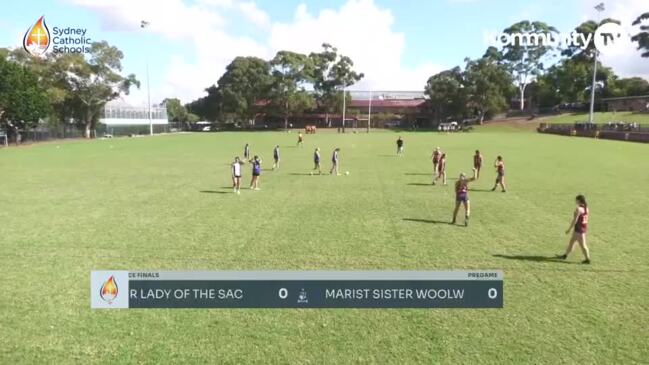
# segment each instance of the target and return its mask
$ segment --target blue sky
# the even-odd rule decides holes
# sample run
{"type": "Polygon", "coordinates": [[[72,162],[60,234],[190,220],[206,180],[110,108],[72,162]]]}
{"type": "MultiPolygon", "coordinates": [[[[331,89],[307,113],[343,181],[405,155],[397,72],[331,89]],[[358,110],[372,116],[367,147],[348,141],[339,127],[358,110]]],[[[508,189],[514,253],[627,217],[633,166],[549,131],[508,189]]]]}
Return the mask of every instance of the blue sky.
{"type": "MultiPolygon", "coordinates": [[[[532,1],[498,0],[336,0],[330,1],[296,0],[32,0],[27,3],[13,1],[1,5],[0,20],[0,47],[19,47],[26,29],[43,14],[51,31],[55,27],[87,28],[89,36],[95,40],[105,40],[123,50],[125,57],[123,63],[125,73],[135,73],[141,81],[145,80],[145,60],[148,54],[151,72],[151,87],[154,101],[175,96],[187,101],[201,95],[204,88],[216,82],[228,62],[236,55],[251,55],[269,58],[280,48],[306,52],[317,50],[320,43],[327,40],[355,60],[359,70],[368,76],[357,88],[362,89],[414,90],[421,89],[429,76],[444,69],[460,64],[465,57],[479,57],[485,50],[484,31],[499,31],[517,21],[525,19],[545,21],[562,31],[568,31],[581,22],[596,15],[593,7],[599,0],[532,1]],[[151,26],[145,33],[138,28],[141,18],[151,21],[151,26]]],[[[649,75],[648,60],[638,58],[632,49],[627,56],[617,55],[604,62],[623,75],[649,75]]],[[[649,0],[618,0],[608,6],[606,15],[628,22],[643,11],[649,11],[649,0]]],[[[144,94],[140,89],[128,98],[131,103],[143,102],[144,94]]]]}

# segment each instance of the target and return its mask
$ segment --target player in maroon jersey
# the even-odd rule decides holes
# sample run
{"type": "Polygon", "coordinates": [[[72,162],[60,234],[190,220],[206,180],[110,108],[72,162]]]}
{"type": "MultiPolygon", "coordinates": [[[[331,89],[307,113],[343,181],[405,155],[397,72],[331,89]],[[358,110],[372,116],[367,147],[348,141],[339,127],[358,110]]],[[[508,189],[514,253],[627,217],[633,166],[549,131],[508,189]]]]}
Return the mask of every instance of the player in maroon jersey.
{"type": "Polygon", "coordinates": [[[496,181],[494,186],[491,191],[495,191],[499,184],[501,186],[502,190],[502,192],[506,192],[505,179],[505,165],[502,156],[498,156],[495,162],[494,167],[496,167],[497,175],[496,181]]]}
{"type": "Polygon", "coordinates": [[[479,179],[480,173],[481,168],[483,160],[483,156],[481,155],[479,150],[475,150],[475,154],[473,157],[473,166],[476,172],[476,179],[479,179]]]}
{"type": "Polygon", "coordinates": [[[585,197],[579,194],[576,198],[576,204],[577,206],[574,212],[572,220],[566,234],[568,234],[572,231],[573,233],[570,239],[565,254],[557,256],[560,259],[567,259],[568,256],[572,251],[576,242],[578,242],[585,258],[582,262],[584,264],[590,264],[591,261],[588,247],[587,246],[586,234],[588,225],[589,215],[590,212],[585,197]]]}
{"type": "Polygon", "coordinates": [[[436,147],[436,148],[433,152],[432,156],[431,157],[433,165],[433,177],[435,177],[438,171],[438,167],[439,161],[441,157],[442,151],[441,153],[440,147],[436,147]]]}
{"type": "Polygon", "coordinates": [[[474,167],[474,176],[471,178],[467,178],[465,174],[461,173],[458,179],[455,184],[456,203],[451,224],[455,224],[457,215],[459,211],[460,205],[463,204],[465,211],[465,226],[468,226],[470,213],[470,204],[468,194],[468,183],[476,180],[476,170],[474,167]]]}
{"type": "Polygon", "coordinates": [[[436,185],[436,181],[440,179],[441,177],[443,184],[443,185],[447,185],[446,172],[446,155],[447,154],[443,153],[442,154],[437,165],[437,176],[433,181],[433,185],[436,185]]]}

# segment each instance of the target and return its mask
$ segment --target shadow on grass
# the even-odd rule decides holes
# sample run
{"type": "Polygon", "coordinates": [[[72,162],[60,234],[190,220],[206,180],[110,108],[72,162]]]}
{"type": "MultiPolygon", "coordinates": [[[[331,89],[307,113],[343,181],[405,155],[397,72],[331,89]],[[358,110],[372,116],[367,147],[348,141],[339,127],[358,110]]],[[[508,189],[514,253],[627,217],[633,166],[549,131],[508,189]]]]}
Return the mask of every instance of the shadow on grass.
{"type": "MultiPolygon", "coordinates": [[[[314,173],[312,174],[308,173],[290,173],[287,175],[298,176],[319,176],[319,175],[320,174],[314,173]]],[[[324,171],[323,173],[321,175],[325,175],[324,171]]],[[[329,175],[328,173],[327,175],[329,175]]]]}
{"type": "Polygon", "coordinates": [[[416,222],[420,223],[439,224],[441,224],[452,225],[451,222],[446,221],[432,220],[423,219],[413,218],[403,218],[404,221],[416,222]]]}
{"type": "Polygon", "coordinates": [[[404,175],[411,176],[433,176],[432,172],[430,173],[404,173],[404,175]]]}
{"type": "Polygon", "coordinates": [[[492,190],[490,189],[478,189],[470,188],[469,191],[472,192],[492,192],[492,190]]]}
{"type": "Polygon", "coordinates": [[[528,255],[512,255],[494,254],[493,257],[495,257],[513,260],[529,261],[538,262],[552,262],[559,263],[570,264],[570,262],[560,259],[554,256],[528,255]]]}
{"type": "Polygon", "coordinates": [[[395,155],[392,155],[382,154],[377,156],[382,157],[390,157],[395,158],[400,156],[395,155]]]}
{"type": "Polygon", "coordinates": [[[409,183],[406,185],[413,186],[433,186],[433,184],[431,183],[409,183]]]}
{"type": "Polygon", "coordinates": [[[228,187],[229,191],[225,191],[209,190],[201,190],[200,193],[217,194],[232,194],[232,187],[228,187]]]}

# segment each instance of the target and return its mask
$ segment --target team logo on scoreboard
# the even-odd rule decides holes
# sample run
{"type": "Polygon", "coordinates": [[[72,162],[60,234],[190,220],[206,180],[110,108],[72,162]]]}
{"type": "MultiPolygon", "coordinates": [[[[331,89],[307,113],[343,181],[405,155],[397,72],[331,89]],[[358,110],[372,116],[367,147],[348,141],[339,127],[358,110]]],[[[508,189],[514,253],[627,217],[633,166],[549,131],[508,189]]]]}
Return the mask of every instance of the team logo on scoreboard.
{"type": "Polygon", "coordinates": [[[308,302],[307,292],[302,288],[298,296],[297,304],[307,304],[308,302]]]}
{"type": "Polygon", "coordinates": [[[23,47],[31,56],[42,56],[48,49],[50,45],[50,32],[45,21],[44,16],[41,16],[34,25],[29,28],[25,34],[23,40],[23,47]]]}
{"type": "Polygon", "coordinates": [[[118,287],[115,278],[111,275],[104,283],[101,288],[99,293],[102,300],[110,304],[114,301],[118,294],[118,287]]]}

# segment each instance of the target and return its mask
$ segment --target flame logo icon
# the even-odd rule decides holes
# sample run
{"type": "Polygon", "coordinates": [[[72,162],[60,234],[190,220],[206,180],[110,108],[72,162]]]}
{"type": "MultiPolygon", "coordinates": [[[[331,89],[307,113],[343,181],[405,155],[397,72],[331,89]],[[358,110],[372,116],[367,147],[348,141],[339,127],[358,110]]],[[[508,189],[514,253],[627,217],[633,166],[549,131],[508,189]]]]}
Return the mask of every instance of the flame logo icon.
{"type": "Polygon", "coordinates": [[[118,292],[118,288],[117,283],[114,278],[114,276],[110,276],[110,277],[102,286],[100,290],[100,297],[105,301],[110,304],[111,304],[113,300],[117,297],[118,292]]]}
{"type": "Polygon", "coordinates": [[[46,52],[50,45],[50,33],[45,21],[44,16],[41,16],[36,23],[29,28],[25,34],[23,41],[23,46],[24,50],[33,56],[41,56],[46,52]]]}

